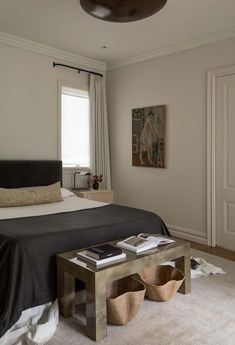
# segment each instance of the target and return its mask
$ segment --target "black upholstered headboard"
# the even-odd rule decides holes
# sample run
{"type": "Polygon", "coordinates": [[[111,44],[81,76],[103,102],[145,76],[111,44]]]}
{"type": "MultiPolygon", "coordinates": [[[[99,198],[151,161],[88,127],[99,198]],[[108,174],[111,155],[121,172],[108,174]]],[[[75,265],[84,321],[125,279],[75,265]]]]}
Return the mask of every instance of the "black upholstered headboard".
{"type": "Polygon", "coordinates": [[[56,160],[0,160],[0,188],[15,188],[48,185],[60,181],[62,187],[62,161],[56,160]]]}

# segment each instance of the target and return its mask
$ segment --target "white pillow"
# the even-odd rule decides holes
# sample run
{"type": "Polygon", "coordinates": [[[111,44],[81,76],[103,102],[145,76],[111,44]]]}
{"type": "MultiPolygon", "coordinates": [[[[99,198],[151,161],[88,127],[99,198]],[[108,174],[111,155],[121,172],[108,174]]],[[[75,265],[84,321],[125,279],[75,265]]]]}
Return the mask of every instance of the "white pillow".
{"type": "Polygon", "coordinates": [[[63,198],[69,197],[72,196],[76,196],[73,192],[65,188],[61,188],[61,193],[63,198]]]}

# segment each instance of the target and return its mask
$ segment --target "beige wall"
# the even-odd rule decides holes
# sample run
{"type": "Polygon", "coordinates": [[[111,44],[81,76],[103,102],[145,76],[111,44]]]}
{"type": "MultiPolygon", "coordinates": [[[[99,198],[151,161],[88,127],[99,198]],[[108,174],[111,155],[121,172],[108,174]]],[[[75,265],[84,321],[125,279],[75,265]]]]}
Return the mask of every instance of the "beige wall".
{"type": "MultiPolygon", "coordinates": [[[[235,39],[223,42],[119,69],[108,73],[108,101],[110,128],[112,176],[116,202],[146,209],[159,213],[168,224],[192,234],[196,233],[196,239],[204,240],[206,231],[206,71],[219,66],[235,64],[235,39]],[[131,166],[131,108],[158,104],[167,104],[167,169],[141,168],[131,166]]],[[[58,124],[57,113],[57,81],[61,80],[78,86],[87,84],[87,77],[84,73],[79,76],[74,71],[52,68],[52,58],[0,43],[0,159],[57,159],[57,128],[58,124]]],[[[73,178],[69,173],[65,178],[65,185],[70,186],[73,178]]]]}
{"type": "Polygon", "coordinates": [[[175,230],[177,235],[188,233],[190,237],[201,242],[205,242],[206,226],[206,81],[207,71],[220,66],[235,64],[235,40],[233,39],[215,44],[137,64],[110,71],[107,78],[108,106],[110,129],[112,176],[115,202],[157,212],[175,230]],[[136,167],[131,166],[131,109],[135,107],[167,104],[167,169],[136,167]]]}
{"type": "MultiPolygon", "coordinates": [[[[58,111],[58,99],[57,88],[58,80],[60,80],[78,87],[88,84],[87,74],[82,74],[78,75],[75,71],[51,67],[54,59],[49,57],[24,50],[3,44],[0,44],[0,159],[58,159],[57,145],[58,111]]],[[[72,180],[70,174],[65,174],[65,184],[69,186],[72,180]]]]}

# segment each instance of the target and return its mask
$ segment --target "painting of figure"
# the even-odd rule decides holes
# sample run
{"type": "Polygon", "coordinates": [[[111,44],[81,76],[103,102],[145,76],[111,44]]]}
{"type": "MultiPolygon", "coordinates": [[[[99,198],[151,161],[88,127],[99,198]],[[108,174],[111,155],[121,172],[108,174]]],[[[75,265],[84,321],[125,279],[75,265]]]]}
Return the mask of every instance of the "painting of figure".
{"type": "Polygon", "coordinates": [[[165,168],[165,145],[166,137],[165,139],[166,116],[166,105],[156,106],[133,109],[132,112],[132,166],[143,166],[152,167],[165,168]]]}

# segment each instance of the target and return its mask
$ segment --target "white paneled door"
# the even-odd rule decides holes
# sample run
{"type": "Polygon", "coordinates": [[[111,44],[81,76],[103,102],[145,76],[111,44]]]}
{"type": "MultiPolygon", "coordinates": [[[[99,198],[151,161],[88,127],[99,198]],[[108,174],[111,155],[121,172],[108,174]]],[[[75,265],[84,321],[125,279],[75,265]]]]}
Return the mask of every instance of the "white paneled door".
{"type": "Polygon", "coordinates": [[[215,107],[215,170],[215,199],[216,203],[215,207],[216,215],[216,245],[222,247],[235,251],[235,74],[231,74],[217,77],[215,94],[216,98],[215,107]]]}

